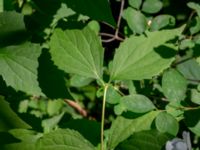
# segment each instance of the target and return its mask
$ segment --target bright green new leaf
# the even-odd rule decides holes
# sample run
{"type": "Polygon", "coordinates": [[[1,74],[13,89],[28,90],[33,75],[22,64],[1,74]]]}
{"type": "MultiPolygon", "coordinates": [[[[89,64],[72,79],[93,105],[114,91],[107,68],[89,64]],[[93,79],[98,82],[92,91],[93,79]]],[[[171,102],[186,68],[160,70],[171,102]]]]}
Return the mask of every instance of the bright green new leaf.
{"type": "Polygon", "coordinates": [[[88,28],[84,28],[83,30],[69,30],[63,31],[60,29],[56,29],[53,34],[50,41],[50,51],[52,58],[52,59],[57,66],[61,69],[68,73],[73,73],[88,77],[99,79],[100,79],[102,75],[103,57],[104,51],[101,45],[101,43],[99,37],[92,30],[88,28]]]}
{"type": "Polygon", "coordinates": [[[133,32],[139,34],[141,34],[146,30],[147,26],[147,22],[146,18],[141,12],[134,9],[130,7],[128,7],[128,8],[124,10],[123,14],[123,18],[127,21],[128,25],[133,32]]]}
{"type": "Polygon", "coordinates": [[[142,7],[142,11],[146,12],[147,13],[151,14],[159,12],[162,8],[163,5],[161,1],[159,0],[145,0],[142,7]]]}
{"type": "Polygon", "coordinates": [[[112,13],[109,4],[110,3],[106,0],[94,0],[63,0],[66,2],[67,6],[74,10],[76,12],[81,14],[86,15],[92,19],[102,21],[104,21],[114,26],[115,26],[115,22],[113,18],[112,13]]]}
{"type": "Polygon", "coordinates": [[[199,93],[196,89],[192,89],[191,92],[191,101],[196,104],[200,105],[200,91],[199,93]]]}
{"type": "Polygon", "coordinates": [[[168,41],[172,40],[181,34],[183,27],[180,28],[171,30],[156,31],[154,32],[148,32],[146,36],[143,35],[139,36],[132,36],[124,41],[116,51],[115,55],[114,56],[113,64],[111,70],[111,78],[112,80],[119,79],[134,80],[149,79],[156,75],[160,73],[165,69],[170,66],[171,63],[174,59],[174,57],[176,53],[177,47],[173,44],[168,41]]]}
{"type": "Polygon", "coordinates": [[[136,94],[132,94],[132,95],[122,97],[120,101],[120,104],[118,105],[122,105],[124,109],[124,111],[130,111],[136,113],[145,113],[154,109],[155,109],[155,107],[153,103],[152,103],[150,99],[149,99],[143,95],[136,94]]]}
{"type": "Polygon", "coordinates": [[[121,143],[117,149],[118,150],[144,150],[148,149],[151,150],[161,150],[166,143],[166,142],[172,137],[166,134],[162,133],[161,133],[156,130],[150,130],[148,131],[142,131],[134,134],[129,138],[125,141],[121,143]]]}
{"type": "Polygon", "coordinates": [[[157,127],[158,131],[165,133],[168,133],[175,136],[177,135],[179,129],[179,125],[176,119],[171,115],[165,112],[161,112],[156,118],[155,121],[156,129],[157,127]]]}
{"type": "Polygon", "coordinates": [[[130,6],[131,6],[136,9],[139,9],[142,3],[142,0],[128,0],[130,6]]]}
{"type": "Polygon", "coordinates": [[[16,113],[10,108],[9,103],[5,101],[1,96],[0,99],[0,131],[8,131],[9,129],[18,128],[31,128],[31,127],[18,117],[16,113]]]}
{"type": "Polygon", "coordinates": [[[167,71],[163,74],[162,83],[162,87],[164,95],[166,96],[169,101],[180,101],[184,99],[185,98],[185,94],[187,89],[187,81],[179,72],[174,69],[171,69],[167,71]]]}
{"type": "Polygon", "coordinates": [[[79,149],[88,150],[95,150],[95,147],[80,134],[77,131],[68,129],[57,129],[59,130],[53,131],[45,135],[41,138],[40,139],[37,144],[37,149],[40,150],[60,150],[81,150],[79,149]]]}
{"type": "Polygon", "coordinates": [[[37,76],[38,60],[37,60],[41,53],[41,49],[39,45],[37,44],[28,43],[24,43],[24,44],[13,46],[11,46],[0,48],[0,73],[8,86],[10,86],[17,90],[23,91],[29,94],[38,96],[42,94],[37,80],[37,76]]]}
{"type": "Polygon", "coordinates": [[[175,18],[173,16],[169,15],[159,15],[155,17],[152,21],[152,22],[150,26],[150,30],[153,31],[159,30],[165,27],[170,26],[174,26],[176,22],[175,18]]]}
{"type": "Polygon", "coordinates": [[[110,129],[109,131],[108,148],[109,149],[113,149],[120,143],[125,140],[131,135],[136,132],[138,132],[144,130],[150,130],[151,128],[152,123],[155,118],[159,112],[155,111],[153,111],[139,117],[132,119],[125,118],[121,116],[117,117],[112,124],[110,129]]]}

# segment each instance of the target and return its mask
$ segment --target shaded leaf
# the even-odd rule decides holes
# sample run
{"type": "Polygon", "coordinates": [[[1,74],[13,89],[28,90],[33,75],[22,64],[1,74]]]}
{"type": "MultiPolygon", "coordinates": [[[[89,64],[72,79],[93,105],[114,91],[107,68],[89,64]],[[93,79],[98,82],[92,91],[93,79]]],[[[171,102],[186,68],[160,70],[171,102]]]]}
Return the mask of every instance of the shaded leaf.
{"type": "Polygon", "coordinates": [[[117,117],[113,122],[109,131],[108,148],[109,149],[113,149],[120,143],[125,140],[131,135],[136,132],[138,132],[144,130],[150,130],[151,128],[152,123],[156,116],[157,116],[158,112],[157,111],[153,111],[133,119],[129,119],[121,116],[117,117]]]}
{"type": "Polygon", "coordinates": [[[168,140],[172,137],[166,134],[162,133],[161,133],[155,130],[150,130],[148,131],[144,131],[133,134],[132,136],[125,141],[121,143],[117,149],[118,150],[146,150],[148,148],[150,150],[161,150],[164,146],[167,141],[168,140]]]}
{"type": "Polygon", "coordinates": [[[1,96],[0,99],[0,131],[8,131],[9,129],[18,128],[31,128],[31,127],[18,117],[16,113],[10,108],[9,103],[5,101],[1,96]]]}
{"type": "Polygon", "coordinates": [[[93,80],[94,79],[86,77],[79,75],[76,74],[74,75],[70,78],[70,86],[77,87],[82,87],[87,85],[91,83],[93,80]]]}
{"type": "Polygon", "coordinates": [[[166,96],[169,101],[180,101],[184,99],[185,98],[185,94],[187,89],[187,81],[179,72],[174,69],[171,69],[167,71],[163,74],[162,83],[162,87],[164,95],[166,96]]]}
{"type": "Polygon", "coordinates": [[[42,94],[37,80],[37,72],[38,62],[37,60],[41,52],[40,50],[40,46],[37,44],[26,43],[16,46],[11,46],[5,47],[0,49],[0,69],[1,67],[0,73],[8,86],[10,86],[17,90],[23,91],[29,94],[35,95],[37,96],[42,94]]]}
{"type": "Polygon", "coordinates": [[[45,93],[46,96],[53,99],[60,98],[65,98],[72,99],[67,87],[66,86],[65,73],[57,68],[58,67],[54,65],[49,52],[45,49],[44,48],[41,55],[39,58],[38,77],[39,84],[41,88],[43,93],[45,93]]]}
{"type": "Polygon", "coordinates": [[[148,32],[146,38],[144,35],[138,36],[132,36],[121,43],[120,47],[116,50],[116,52],[114,56],[113,65],[111,69],[111,78],[112,80],[117,79],[138,80],[145,79],[149,79],[153,76],[157,75],[165,69],[170,66],[171,63],[174,59],[174,57],[176,53],[177,47],[173,44],[169,43],[165,43],[175,38],[176,36],[180,35],[183,28],[178,28],[178,29],[158,31],[152,32],[148,32]]]}
{"type": "Polygon", "coordinates": [[[177,135],[179,129],[179,125],[176,119],[171,115],[165,112],[161,112],[156,118],[155,121],[156,129],[157,127],[158,131],[165,133],[166,133],[176,136],[176,133],[177,135]]]}
{"type": "Polygon", "coordinates": [[[192,20],[189,30],[191,34],[194,34],[199,32],[200,30],[200,17],[198,16],[197,16],[193,19],[195,20],[192,20]]]}
{"type": "Polygon", "coordinates": [[[156,16],[155,18],[153,18],[150,28],[151,31],[154,31],[159,30],[168,26],[174,26],[176,22],[175,18],[173,16],[169,15],[160,15],[156,16]]]}
{"type": "Polygon", "coordinates": [[[147,26],[147,22],[146,18],[141,12],[134,9],[130,7],[128,7],[128,8],[124,10],[123,14],[123,18],[127,21],[128,25],[133,32],[136,33],[141,34],[146,30],[147,26]]]}
{"type": "Polygon", "coordinates": [[[106,102],[110,103],[111,104],[116,104],[120,102],[121,96],[116,90],[113,86],[108,86],[106,97],[106,102]]]}
{"type": "Polygon", "coordinates": [[[56,29],[53,34],[51,38],[50,45],[50,51],[52,58],[52,59],[57,66],[68,73],[73,73],[93,78],[100,79],[102,75],[103,57],[104,50],[103,49],[101,45],[99,37],[90,29],[89,28],[85,28],[82,30],[69,30],[63,31],[59,29],[56,29]]]}
{"type": "Polygon", "coordinates": [[[76,131],[68,129],[59,129],[55,131],[53,131],[43,136],[38,142],[37,149],[40,150],[60,150],[78,150],[82,149],[89,150],[94,150],[95,148],[91,143],[86,140],[83,136],[76,131]]]}
{"type": "Polygon", "coordinates": [[[142,11],[143,11],[147,13],[151,14],[159,12],[162,8],[163,5],[161,1],[159,0],[146,0],[143,2],[142,11]]]}
{"type": "Polygon", "coordinates": [[[192,9],[194,9],[197,13],[200,18],[200,5],[198,3],[192,2],[188,2],[187,5],[189,7],[192,9]]]}
{"type": "Polygon", "coordinates": [[[200,105],[200,91],[199,93],[196,89],[192,89],[191,92],[191,101],[196,104],[200,105]]]}
{"type": "Polygon", "coordinates": [[[95,20],[104,21],[114,26],[115,26],[115,22],[112,16],[112,13],[109,4],[110,3],[106,0],[94,0],[96,1],[90,0],[86,0],[82,1],[78,0],[64,0],[68,6],[76,12],[81,14],[89,16],[90,18],[95,20]]]}

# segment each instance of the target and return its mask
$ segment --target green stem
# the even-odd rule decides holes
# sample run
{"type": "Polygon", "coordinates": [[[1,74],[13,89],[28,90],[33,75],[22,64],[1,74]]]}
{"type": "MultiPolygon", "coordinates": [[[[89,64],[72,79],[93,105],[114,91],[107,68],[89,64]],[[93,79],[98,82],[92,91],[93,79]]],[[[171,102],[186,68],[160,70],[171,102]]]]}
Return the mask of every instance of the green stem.
{"type": "Polygon", "coordinates": [[[106,97],[108,87],[107,83],[104,87],[104,91],[103,100],[102,109],[101,124],[101,150],[104,150],[104,125],[105,115],[105,111],[106,97]]]}

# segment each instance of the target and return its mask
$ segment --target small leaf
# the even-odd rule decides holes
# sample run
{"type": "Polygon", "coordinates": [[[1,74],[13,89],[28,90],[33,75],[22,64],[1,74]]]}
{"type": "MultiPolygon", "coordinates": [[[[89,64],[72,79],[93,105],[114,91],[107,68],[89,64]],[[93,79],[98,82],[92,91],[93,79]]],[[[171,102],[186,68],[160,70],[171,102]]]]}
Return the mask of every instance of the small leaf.
{"type": "Polygon", "coordinates": [[[155,123],[156,127],[158,130],[159,131],[164,133],[168,133],[175,136],[177,135],[179,129],[179,125],[176,119],[171,115],[165,112],[161,112],[156,118],[155,123]]]}
{"type": "Polygon", "coordinates": [[[187,89],[187,81],[180,73],[173,69],[169,69],[171,70],[167,71],[163,74],[162,83],[162,87],[164,95],[166,96],[169,101],[180,101],[184,99],[185,98],[185,94],[187,89]]]}
{"type": "Polygon", "coordinates": [[[120,102],[121,95],[119,94],[113,86],[108,86],[106,97],[106,102],[110,103],[111,104],[116,104],[120,102]]]}
{"type": "Polygon", "coordinates": [[[98,20],[100,21],[104,21],[114,26],[115,26],[115,22],[113,18],[112,13],[109,4],[110,3],[106,0],[86,0],[82,1],[78,0],[65,0],[67,6],[74,10],[76,12],[81,14],[86,15],[92,19],[98,20]]]}
{"type": "Polygon", "coordinates": [[[83,30],[69,30],[63,31],[59,29],[56,29],[53,34],[50,41],[50,51],[52,58],[52,59],[57,66],[68,73],[73,73],[88,77],[94,78],[96,79],[100,79],[102,75],[103,57],[104,50],[103,49],[101,45],[99,37],[92,30],[88,28],[84,28],[83,30]]]}
{"type": "Polygon", "coordinates": [[[82,87],[87,85],[91,83],[93,80],[94,79],[86,77],[79,75],[76,74],[74,75],[70,78],[70,86],[77,87],[82,87]]]}
{"type": "Polygon", "coordinates": [[[157,111],[153,111],[139,117],[132,119],[125,118],[121,116],[117,117],[113,122],[109,131],[108,148],[109,149],[113,149],[121,142],[125,140],[134,133],[137,132],[144,130],[150,130],[151,128],[152,123],[156,116],[157,116],[158,112],[157,111]]]}
{"type": "Polygon", "coordinates": [[[121,143],[117,149],[119,148],[119,150],[144,150],[148,148],[150,150],[161,150],[165,143],[172,137],[166,134],[161,133],[155,130],[150,130],[148,131],[142,131],[134,134],[129,138],[125,141],[121,143]]]}
{"type": "Polygon", "coordinates": [[[87,150],[93,150],[96,148],[88,141],[78,132],[73,130],[67,129],[58,129],[58,130],[50,132],[51,133],[46,134],[41,138],[39,140],[37,144],[37,149],[42,150],[62,150],[78,150],[82,149],[87,150]]]}
{"type": "Polygon", "coordinates": [[[121,43],[114,56],[113,64],[111,70],[111,80],[121,79],[124,80],[136,80],[149,79],[158,74],[168,67],[169,67],[175,56],[177,48],[178,47],[173,44],[169,43],[166,44],[166,42],[171,40],[175,38],[176,36],[180,35],[183,28],[182,26],[181,28],[170,30],[157,31],[153,32],[149,32],[147,33],[147,37],[143,35],[139,36],[132,36],[121,43]]]}
{"type": "Polygon", "coordinates": [[[199,32],[200,30],[200,17],[198,16],[197,16],[193,19],[195,20],[192,20],[189,30],[192,35],[199,32]]]}
{"type": "Polygon", "coordinates": [[[123,105],[126,111],[129,111],[137,113],[145,113],[154,109],[155,109],[155,107],[153,103],[148,98],[143,95],[135,94],[131,95],[122,97],[120,101],[120,105],[123,105]]]}
{"type": "Polygon", "coordinates": [[[147,22],[146,18],[141,12],[134,9],[130,7],[128,7],[128,8],[124,10],[123,14],[123,18],[127,21],[128,25],[133,32],[139,34],[141,34],[146,30],[147,26],[147,22]]]}
{"type": "Polygon", "coordinates": [[[142,3],[142,0],[128,0],[130,6],[131,6],[136,9],[139,9],[142,3]]]}
{"type": "Polygon", "coordinates": [[[192,89],[191,92],[191,101],[196,104],[200,105],[200,94],[196,89],[192,89]]]}
{"type": "Polygon", "coordinates": [[[180,47],[179,45],[180,50],[183,50],[189,48],[189,49],[194,47],[195,45],[194,41],[190,39],[185,39],[180,42],[180,47]]]}
{"type": "Polygon", "coordinates": [[[187,80],[188,78],[190,82],[191,83],[196,84],[198,83],[194,82],[192,81],[199,80],[200,80],[200,75],[199,77],[200,71],[200,65],[194,60],[196,59],[191,59],[189,60],[184,62],[177,65],[178,72],[179,70],[187,80]]]}
{"type": "Polygon", "coordinates": [[[159,30],[168,26],[174,26],[176,22],[175,18],[173,16],[169,15],[159,15],[155,17],[152,21],[150,28],[151,31],[154,31],[159,30]]]}
{"type": "Polygon", "coordinates": [[[18,117],[16,113],[13,111],[9,105],[9,103],[5,101],[1,96],[0,98],[0,131],[8,131],[9,129],[18,128],[31,128],[31,127],[18,117]]]}
{"type": "Polygon", "coordinates": [[[143,2],[142,11],[143,11],[150,14],[153,14],[158,12],[162,9],[163,5],[161,1],[159,0],[146,0],[143,2]]]}
{"type": "Polygon", "coordinates": [[[29,94],[37,96],[42,94],[41,90],[38,83],[37,79],[38,57],[40,56],[41,52],[40,46],[37,44],[27,43],[25,43],[20,45],[14,46],[10,46],[2,48],[0,48],[0,73],[8,86],[10,86],[17,90],[23,91],[29,94]]]}
{"type": "Polygon", "coordinates": [[[194,9],[197,13],[200,18],[200,5],[194,2],[188,2],[187,5],[189,7],[192,9],[194,9]]]}

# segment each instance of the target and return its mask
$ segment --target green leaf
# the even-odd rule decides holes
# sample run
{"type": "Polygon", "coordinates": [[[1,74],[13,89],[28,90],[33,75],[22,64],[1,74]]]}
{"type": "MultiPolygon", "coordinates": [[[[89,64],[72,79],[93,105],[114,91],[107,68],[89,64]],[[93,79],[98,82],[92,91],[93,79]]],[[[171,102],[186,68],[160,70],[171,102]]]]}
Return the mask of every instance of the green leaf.
{"type": "Polygon", "coordinates": [[[9,103],[5,101],[1,96],[0,99],[0,131],[8,131],[9,129],[18,128],[31,128],[31,127],[18,117],[16,113],[10,108],[9,103]]]}
{"type": "Polygon", "coordinates": [[[73,73],[93,78],[100,79],[102,75],[103,57],[104,51],[101,45],[99,37],[90,29],[89,28],[85,28],[82,30],[69,30],[63,31],[59,29],[56,29],[53,34],[50,41],[50,51],[52,58],[52,59],[57,66],[68,73],[73,73]]]}
{"type": "Polygon", "coordinates": [[[60,100],[48,100],[47,109],[48,116],[49,115],[51,116],[59,114],[61,110],[61,108],[62,108],[64,104],[63,100],[59,99],[60,100]]]}
{"type": "Polygon", "coordinates": [[[16,138],[20,140],[21,141],[12,142],[14,143],[7,144],[3,146],[4,148],[4,150],[36,150],[36,144],[37,140],[43,135],[40,133],[38,133],[34,131],[22,129],[13,129],[8,132],[16,138]]]}
{"type": "Polygon", "coordinates": [[[194,47],[195,45],[194,41],[190,39],[185,39],[180,42],[180,47],[179,45],[180,50],[183,50],[189,48],[189,49],[194,47]]]}
{"type": "Polygon", "coordinates": [[[114,56],[113,65],[111,69],[111,78],[112,80],[119,79],[134,80],[149,79],[154,76],[159,74],[160,73],[165,69],[170,66],[171,63],[174,59],[174,57],[176,53],[177,47],[173,44],[169,43],[165,43],[173,39],[177,36],[180,35],[183,28],[181,26],[181,28],[170,30],[157,31],[153,32],[149,32],[147,33],[147,37],[143,35],[139,36],[132,36],[121,43],[120,47],[116,50],[116,52],[114,56]]]}
{"type": "Polygon", "coordinates": [[[179,129],[179,125],[176,119],[171,115],[165,112],[161,112],[156,118],[155,121],[156,129],[157,127],[158,131],[165,133],[168,133],[175,136],[177,135],[179,129]]]}
{"type": "Polygon", "coordinates": [[[127,21],[128,25],[133,32],[139,34],[141,34],[146,30],[147,26],[147,22],[146,18],[141,12],[134,9],[130,7],[128,7],[128,8],[124,10],[123,14],[123,18],[127,21]]]}
{"type": "Polygon", "coordinates": [[[37,96],[42,95],[37,79],[37,72],[38,62],[37,60],[41,52],[39,44],[25,43],[20,45],[14,46],[10,46],[2,48],[0,48],[0,69],[1,67],[0,73],[8,86],[10,86],[17,90],[23,91],[29,94],[37,96]]]}
{"type": "Polygon", "coordinates": [[[175,18],[173,16],[169,15],[160,15],[156,16],[155,18],[153,18],[150,28],[151,31],[154,31],[159,30],[168,26],[174,26],[176,22],[175,18]]]}
{"type": "Polygon", "coordinates": [[[155,130],[150,130],[148,131],[144,131],[136,133],[129,138],[125,141],[121,143],[117,149],[118,150],[146,150],[148,148],[150,150],[161,150],[166,143],[166,142],[172,137],[166,134],[161,133],[155,130]]]}
{"type": "Polygon", "coordinates": [[[3,6],[4,4],[4,0],[1,0],[0,3],[0,13],[3,12],[4,8],[3,6]]]}
{"type": "Polygon", "coordinates": [[[200,91],[199,93],[196,89],[192,89],[191,92],[191,101],[196,104],[200,105],[200,91]]]}
{"type": "Polygon", "coordinates": [[[137,94],[133,94],[131,95],[122,97],[120,101],[120,104],[118,105],[122,105],[124,109],[124,111],[130,111],[136,113],[145,113],[154,109],[155,109],[155,107],[153,103],[152,104],[151,100],[146,97],[147,96],[137,94]]]}
{"type": "Polygon", "coordinates": [[[192,35],[199,32],[200,30],[200,17],[198,16],[197,16],[193,19],[195,20],[191,20],[193,21],[191,22],[189,30],[192,35]]]}
{"type": "Polygon", "coordinates": [[[136,132],[142,131],[145,130],[150,130],[151,128],[152,123],[156,116],[157,116],[158,112],[157,111],[153,111],[139,117],[132,119],[125,118],[121,116],[117,117],[112,124],[110,129],[109,131],[108,148],[109,149],[113,149],[121,142],[125,140],[131,135],[136,132]]]}
{"type": "Polygon", "coordinates": [[[164,95],[166,96],[169,101],[180,101],[184,99],[185,98],[185,94],[187,89],[187,81],[179,72],[174,69],[171,69],[167,71],[163,74],[162,83],[162,87],[164,95]]]}
{"type": "Polygon", "coordinates": [[[82,87],[90,84],[93,80],[94,79],[86,77],[79,75],[76,74],[74,75],[70,78],[70,86],[77,87],[82,87]]]}
{"type": "Polygon", "coordinates": [[[38,142],[37,149],[40,150],[60,150],[78,150],[82,149],[87,150],[93,150],[96,148],[80,134],[76,131],[68,129],[59,129],[43,136],[38,142]]]}
{"type": "Polygon", "coordinates": [[[23,40],[24,37],[26,33],[26,30],[24,22],[24,16],[21,14],[14,11],[10,11],[6,12],[0,13],[0,18],[1,22],[0,27],[0,46],[4,46],[9,44],[11,43],[15,43],[20,41],[23,40]],[[13,22],[14,20],[14,24],[13,22]]]}
{"type": "Polygon", "coordinates": [[[187,5],[189,7],[192,9],[194,9],[197,13],[200,18],[200,5],[194,2],[188,2],[187,5]]]}
{"type": "Polygon", "coordinates": [[[100,139],[101,127],[100,122],[94,121],[95,120],[81,119],[73,119],[75,120],[71,120],[67,122],[65,120],[63,123],[62,128],[67,128],[72,129],[77,131],[82,135],[94,145],[96,146],[97,145],[100,143],[100,139]]]}
{"type": "Polygon", "coordinates": [[[196,84],[198,83],[192,81],[199,80],[200,80],[200,75],[199,77],[200,71],[200,65],[194,60],[196,59],[191,59],[189,60],[184,62],[177,65],[177,68],[179,72],[181,72],[182,75],[187,79],[189,79],[190,83],[196,84]]]}
{"type": "Polygon", "coordinates": [[[130,6],[131,6],[136,9],[139,9],[142,3],[142,0],[128,0],[130,6]]]}
{"type": "Polygon", "coordinates": [[[163,5],[161,1],[159,0],[146,0],[143,2],[142,11],[143,11],[147,13],[152,14],[159,12],[162,8],[163,5]]]}
{"type": "Polygon", "coordinates": [[[185,118],[184,120],[186,125],[192,132],[198,136],[200,136],[200,114],[199,116],[200,112],[200,109],[194,109],[196,110],[192,110],[186,111],[184,113],[184,118],[185,118]]]}
{"type": "Polygon", "coordinates": [[[115,26],[115,22],[112,16],[112,13],[109,4],[110,3],[106,0],[94,0],[96,1],[90,0],[86,0],[82,1],[78,0],[64,0],[68,6],[76,12],[81,14],[89,16],[90,18],[95,20],[104,21],[114,26],[115,26]]]}
{"type": "Polygon", "coordinates": [[[116,90],[113,86],[108,86],[106,97],[106,102],[110,103],[111,104],[116,104],[120,102],[121,96],[116,90]]]}

